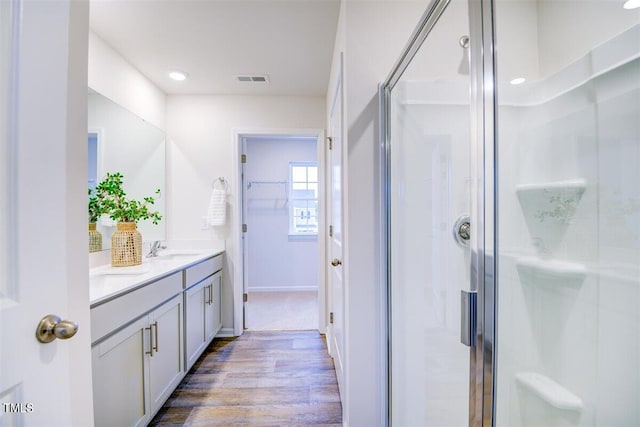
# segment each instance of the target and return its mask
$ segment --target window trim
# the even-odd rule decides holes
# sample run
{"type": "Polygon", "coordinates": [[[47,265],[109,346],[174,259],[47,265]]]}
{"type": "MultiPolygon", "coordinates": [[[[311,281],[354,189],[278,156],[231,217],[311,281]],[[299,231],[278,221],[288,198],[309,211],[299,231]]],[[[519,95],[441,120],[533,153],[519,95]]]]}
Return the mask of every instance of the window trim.
{"type": "Polygon", "coordinates": [[[294,217],[293,215],[294,201],[299,200],[316,201],[317,205],[319,203],[318,190],[319,190],[318,161],[290,161],[289,166],[288,193],[289,205],[288,220],[289,224],[288,229],[289,240],[316,240],[312,237],[317,237],[319,226],[318,216],[319,218],[319,212],[317,211],[315,216],[317,224],[316,231],[310,232],[302,232],[294,230],[293,221],[294,217]],[[315,181],[309,181],[308,172],[306,184],[313,183],[317,186],[315,198],[295,198],[293,193],[294,189],[293,172],[293,167],[315,167],[317,180],[315,181]]]}

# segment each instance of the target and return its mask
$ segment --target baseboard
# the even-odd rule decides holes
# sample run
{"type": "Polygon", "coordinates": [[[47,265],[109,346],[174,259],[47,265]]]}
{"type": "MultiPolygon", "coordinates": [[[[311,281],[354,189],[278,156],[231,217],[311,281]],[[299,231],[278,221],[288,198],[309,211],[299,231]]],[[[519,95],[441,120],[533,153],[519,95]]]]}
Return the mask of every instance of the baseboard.
{"type": "Polygon", "coordinates": [[[232,328],[222,328],[216,335],[215,337],[218,338],[223,338],[234,337],[234,329],[232,328]]]}
{"type": "Polygon", "coordinates": [[[248,290],[249,293],[256,292],[295,292],[308,291],[306,292],[313,291],[318,291],[318,286],[287,286],[285,287],[249,287],[248,290]]]}

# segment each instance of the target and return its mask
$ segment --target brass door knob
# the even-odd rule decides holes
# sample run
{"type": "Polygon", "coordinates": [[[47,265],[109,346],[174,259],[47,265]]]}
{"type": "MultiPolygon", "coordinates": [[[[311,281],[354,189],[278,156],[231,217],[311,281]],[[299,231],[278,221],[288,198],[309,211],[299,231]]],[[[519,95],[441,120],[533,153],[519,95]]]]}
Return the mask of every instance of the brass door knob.
{"type": "Polygon", "coordinates": [[[331,261],[331,265],[335,267],[336,267],[342,264],[342,262],[338,259],[336,258],[331,261]]]}
{"type": "Polygon", "coordinates": [[[50,314],[41,319],[36,330],[36,337],[40,343],[48,343],[53,341],[57,338],[62,339],[67,339],[73,337],[76,333],[78,329],[78,323],[68,320],[63,320],[57,315],[50,314]]]}

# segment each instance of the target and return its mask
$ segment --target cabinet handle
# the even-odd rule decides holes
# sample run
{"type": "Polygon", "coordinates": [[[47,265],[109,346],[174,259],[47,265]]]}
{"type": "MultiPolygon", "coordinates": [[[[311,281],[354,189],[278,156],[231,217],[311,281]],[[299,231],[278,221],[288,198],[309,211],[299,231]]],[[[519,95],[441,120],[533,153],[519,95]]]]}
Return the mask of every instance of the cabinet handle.
{"type": "Polygon", "coordinates": [[[208,305],[209,301],[209,295],[208,297],[207,292],[209,288],[207,285],[203,290],[204,304],[207,305],[208,305]]]}
{"type": "Polygon", "coordinates": [[[156,320],[152,326],[155,326],[154,334],[155,338],[155,345],[153,348],[157,354],[158,350],[158,323],[156,320]]]}
{"type": "Polygon", "coordinates": [[[149,354],[151,358],[153,355],[153,348],[152,333],[151,328],[152,330],[151,324],[148,328],[144,328],[144,330],[148,330],[149,332],[149,351],[146,351],[145,354],[149,354]]]}
{"type": "Polygon", "coordinates": [[[209,286],[210,290],[210,294],[209,292],[210,298],[210,305],[213,304],[213,284],[210,284],[209,286]]]}

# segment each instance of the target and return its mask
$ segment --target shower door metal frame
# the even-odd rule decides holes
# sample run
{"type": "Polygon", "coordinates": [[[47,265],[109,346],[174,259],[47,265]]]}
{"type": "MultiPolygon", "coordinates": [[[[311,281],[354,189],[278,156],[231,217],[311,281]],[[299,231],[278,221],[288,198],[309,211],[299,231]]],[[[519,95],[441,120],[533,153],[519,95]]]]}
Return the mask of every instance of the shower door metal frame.
{"type": "MultiPolygon", "coordinates": [[[[497,289],[496,285],[497,257],[497,200],[496,97],[494,7],[494,0],[468,0],[469,13],[470,59],[471,130],[472,146],[471,178],[473,183],[471,193],[471,276],[470,291],[477,291],[476,343],[470,350],[469,407],[469,427],[487,427],[495,425],[495,389],[496,345],[495,338],[497,289]]],[[[387,397],[386,409],[387,425],[392,426],[391,387],[393,373],[391,367],[392,358],[391,337],[392,324],[391,307],[392,290],[391,265],[391,207],[390,164],[391,155],[390,126],[390,99],[392,90],[452,0],[433,0],[424,13],[388,77],[379,89],[380,105],[381,168],[382,230],[381,277],[385,278],[386,288],[387,397]]]]}

